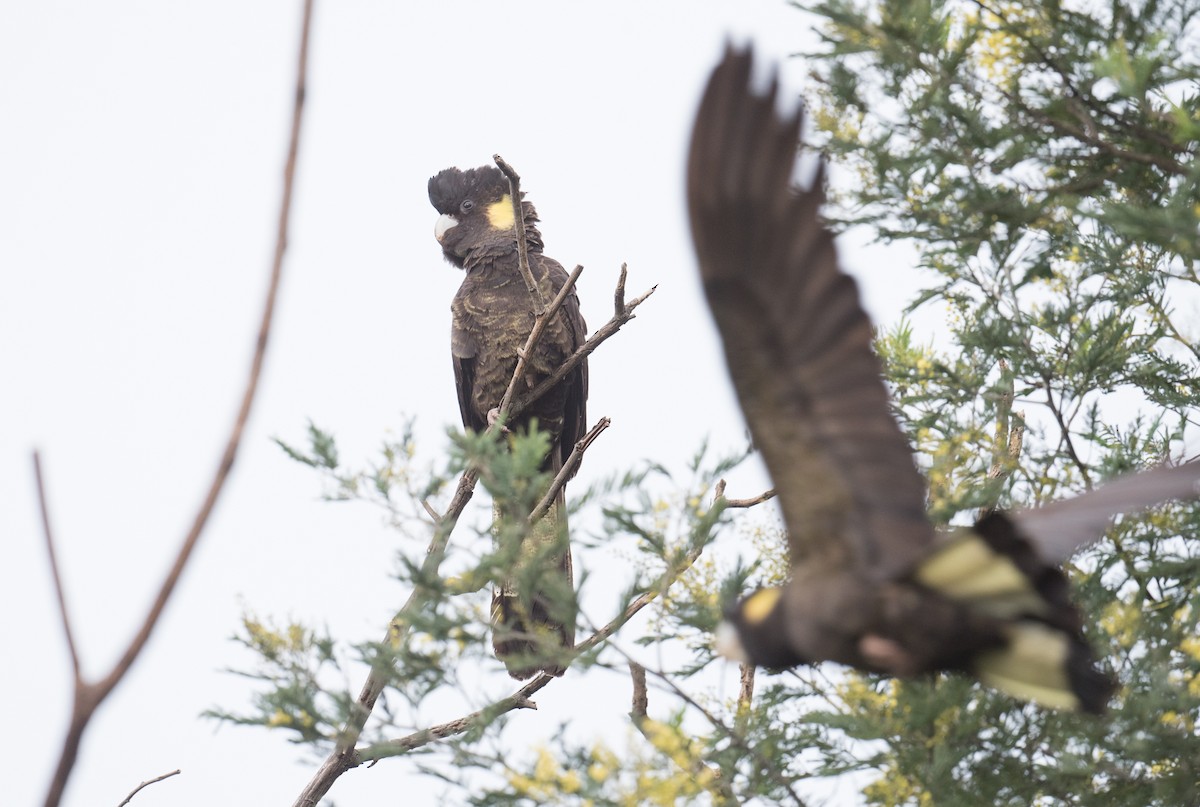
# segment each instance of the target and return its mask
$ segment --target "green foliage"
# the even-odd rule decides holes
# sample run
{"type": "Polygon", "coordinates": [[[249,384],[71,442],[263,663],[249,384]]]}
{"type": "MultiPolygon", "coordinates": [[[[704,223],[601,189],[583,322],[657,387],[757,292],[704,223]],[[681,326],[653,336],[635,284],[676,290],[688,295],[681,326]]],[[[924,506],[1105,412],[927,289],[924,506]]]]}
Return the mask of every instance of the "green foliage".
{"type": "MultiPolygon", "coordinates": [[[[367,760],[429,751],[428,739],[411,741],[427,723],[420,720],[424,703],[455,701],[478,718],[466,729],[451,734],[439,747],[453,765],[419,767],[493,803],[554,800],[592,793],[597,803],[678,803],[686,803],[711,789],[654,749],[667,748],[677,759],[700,759],[711,749],[706,742],[683,745],[681,725],[642,720],[642,737],[631,756],[621,757],[598,741],[570,752],[586,762],[583,768],[548,766],[546,749],[535,752],[526,770],[518,753],[499,754],[508,717],[503,703],[512,686],[492,655],[487,610],[490,590],[497,580],[517,574],[519,588],[533,585],[539,564],[513,565],[532,530],[527,519],[545,492],[550,476],[540,468],[549,440],[535,429],[497,439],[490,435],[452,432],[448,463],[438,472],[420,465],[411,426],[383,443],[376,458],[360,470],[343,465],[334,436],[310,423],[305,447],[276,441],[290,458],[316,470],[323,480],[324,499],[377,506],[405,539],[399,543],[395,576],[407,604],[394,615],[384,641],[342,641],[291,620],[281,627],[249,615],[234,638],[250,652],[250,662],[237,673],[257,683],[248,710],[212,709],[208,716],[236,724],[258,726],[286,733],[290,740],[326,754],[356,713],[355,673],[382,672],[388,683],[357,745],[367,760]],[[446,481],[467,472],[475,473],[495,503],[494,522],[472,531],[461,525],[448,550],[431,564],[432,550],[443,530],[450,489],[446,481]],[[502,689],[478,684],[483,673],[500,680],[502,689]]],[[[606,629],[618,632],[635,610],[657,600],[660,612],[634,641],[666,642],[670,637],[652,635],[668,613],[681,638],[703,645],[703,662],[711,660],[710,635],[720,613],[716,567],[690,571],[727,518],[722,503],[712,501],[715,480],[742,460],[745,454],[711,462],[701,447],[681,482],[655,464],[608,478],[574,499],[602,510],[604,545],[625,541],[637,557],[606,629]],[[695,579],[713,582],[701,604],[688,593],[676,600],[675,590],[700,591],[695,579]]],[[[596,641],[573,662],[573,676],[592,666],[624,668],[624,657],[596,641]]],[[[576,592],[566,591],[563,606],[574,613],[576,592]]],[[[738,589],[747,572],[734,563],[738,589]]],[[[574,528],[575,550],[580,551],[582,529],[574,528]]]]}
{"type": "MultiPolygon", "coordinates": [[[[980,506],[1032,506],[1092,485],[1116,473],[1179,457],[1186,437],[1193,445],[1200,392],[1200,337],[1193,313],[1200,298],[1197,227],[1200,216],[1200,61],[1193,43],[1198,3],[1119,3],[1068,8],[1057,3],[832,2],[804,4],[819,17],[826,47],[815,63],[814,120],[824,147],[853,181],[835,193],[854,222],[872,224],[884,240],[910,239],[936,280],[912,306],[945,306],[952,346],[921,345],[908,322],[881,331],[876,342],[894,390],[897,413],[929,470],[931,512],[937,520],[969,519],[980,506]]],[[[1197,733],[1195,600],[1200,594],[1199,522],[1195,505],[1171,505],[1147,516],[1122,518],[1102,543],[1075,559],[1073,579],[1090,635],[1123,684],[1110,719],[1099,721],[1035,709],[953,679],[898,683],[851,676],[837,688],[837,708],[808,716],[840,740],[853,768],[878,772],[863,794],[870,804],[1176,804],[1194,801],[1200,743],[1197,733]]]]}

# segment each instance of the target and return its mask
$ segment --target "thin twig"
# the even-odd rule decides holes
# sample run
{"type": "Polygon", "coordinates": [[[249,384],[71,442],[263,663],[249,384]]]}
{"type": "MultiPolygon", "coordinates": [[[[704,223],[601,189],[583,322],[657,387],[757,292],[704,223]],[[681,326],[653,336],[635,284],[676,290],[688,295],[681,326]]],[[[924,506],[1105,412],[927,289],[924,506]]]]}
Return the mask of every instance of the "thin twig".
{"type": "Polygon", "coordinates": [[[1062,439],[1073,462],[1080,472],[1086,489],[1090,491],[1093,485],[1087,465],[1082,461],[1075,448],[1071,435],[1069,426],[1053,396],[1051,379],[1048,373],[1044,373],[1042,377],[1046,394],[1047,405],[1054,416],[1061,430],[1062,439]]]}
{"type": "Polygon", "coordinates": [[[648,694],[646,680],[646,672],[645,667],[633,660],[628,660],[628,666],[630,671],[633,689],[631,715],[635,722],[646,718],[648,714],[648,694]]]}
{"type": "MultiPolygon", "coordinates": [[[[548,308],[543,313],[536,316],[534,324],[524,346],[518,353],[518,360],[512,377],[498,408],[498,420],[502,421],[508,418],[516,388],[524,376],[524,371],[527,361],[548,324],[555,317],[569,295],[573,293],[575,284],[584,267],[577,265],[548,308]]],[[[530,396],[530,402],[537,397],[530,396]]],[[[522,408],[528,404],[522,403],[522,408]]]]}
{"type": "Polygon", "coordinates": [[[64,633],[68,647],[75,678],[79,679],[81,667],[65,597],[64,588],[56,555],[55,544],[51,526],[39,451],[34,451],[33,458],[35,479],[44,535],[64,633]]]}
{"type": "Polygon", "coordinates": [[[514,226],[517,238],[518,256],[518,266],[528,292],[534,301],[534,312],[537,317],[542,317],[546,311],[544,299],[530,269],[528,255],[528,245],[524,222],[524,214],[520,188],[520,177],[512,167],[498,154],[493,154],[493,160],[509,181],[511,202],[514,213],[514,226]]]}
{"type": "Polygon", "coordinates": [[[621,316],[625,310],[625,288],[627,276],[627,263],[622,263],[621,269],[617,285],[614,294],[614,316],[621,316]]]}
{"type": "Polygon", "coordinates": [[[576,442],[571,453],[563,464],[546,493],[531,513],[528,520],[530,524],[537,522],[549,509],[558,493],[572,476],[582,460],[582,456],[599,435],[610,426],[611,420],[607,417],[602,417],[590,431],[582,438],[576,442]]]}
{"type": "Polygon", "coordinates": [[[421,504],[426,512],[435,523],[440,521],[441,517],[428,501],[428,499],[422,499],[421,504]]]}
{"type": "MultiPolygon", "coordinates": [[[[775,763],[763,756],[761,752],[747,743],[744,737],[728,726],[678,686],[665,674],[656,670],[647,671],[665,684],[678,697],[687,704],[701,713],[712,725],[746,753],[757,761],[766,775],[790,794],[797,807],[806,807],[806,803],[802,800],[793,788],[791,782],[785,778],[775,763]]],[[[612,647],[619,653],[628,657],[624,650],[614,644],[612,647]]]]}
{"type": "MultiPolygon", "coordinates": [[[[696,778],[697,783],[704,782],[703,777],[707,776],[708,784],[701,784],[714,796],[717,804],[739,804],[727,778],[723,776],[720,769],[709,765],[699,756],[691,752],[691,742],[685,742],[685,750],[690,758],[690,766],[684,767],[674,755],[670,756],[671,761],[687,774],[696,778]]],[[[645,667],[632,659],[627,659],[633,686],[631,719],[635,727],[652,746],[660,747],[651,731],[648,715],[648,692],[645,667]]]]}
{"type": "Polygon", "coordinates": [[[742,734],[745,732],[752,708],[756,667],[747,663],[740,663],[739,668],[740,679],[735,722],[735,730],[742,734]]]}
{"type": "Polygon", "coordinates": [[[153,779],[145,781],[138,785],[117,807],[125,807],[140,790],[150,785],[180,774],[181,770],[177,769],[173,771],[159,776],[153,779]]]}
{"type": "Polygon", "coordinates": [[[518,399],[512,408],[516,410],[522,410],[560,382],[581,363],[602,343],[613,335],[627,322],[635,317],[634,310],[656,291],[656,285],[642,295],[627,304],[621,313],[616,315],[600,328],[553,373],[536,386],[533,390],[518,399]]]}
{"type": "Polygon", "coordinates": [[[233,466],[242,435],[255,398],[271,327],[287,244],[288,230],[306,87],[306,78],[313,0],[305,0],[289,144],[285,167],[276,241],[269,284],[249,375],[239,408],[218,467],[204,499],[172,567],[167,574],[145,620],[112,670],[100,681],[89,683],[76,674],[73,712],[58,763],[45,800],[46,807],[55,807],[60,803],[76,759],[83,734],[95,710],[124,677],[148,641],[199,539],[233,466]]]}
{"type": "Polygon", "coordinates": [[[714,498],[722,500],[726,508],[749,508],[770,500],[776,496],[777,492],[775,488],[771,488],[754,497],[741,499],[730,499],[724,497],[725,484],[725,480],[720,480],[714,498]]]}

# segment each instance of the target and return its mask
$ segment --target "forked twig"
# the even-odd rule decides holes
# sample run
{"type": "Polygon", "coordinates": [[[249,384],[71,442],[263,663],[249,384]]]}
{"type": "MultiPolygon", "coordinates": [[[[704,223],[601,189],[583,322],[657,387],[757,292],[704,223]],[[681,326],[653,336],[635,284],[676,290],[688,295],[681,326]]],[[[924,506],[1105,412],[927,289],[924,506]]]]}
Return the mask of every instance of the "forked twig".
{"type": "Polygon", "coordinates": [[[528,523],[532,524],[539,520],[549,509],[558,493],[572,476],[582,460],[582,456],[599,435],[611,425],[611,420],[607,417],[602,417],[593,428],[576,443],[572,451],[552,482],[549,488],[532,512],[528,519],[528,523]]]}
{"type": "Polygon", "coordinates": [[[181,770],[177,769],[141,783],[116,807],[125,807],[139,791],[148,786],[155,783],[160,782],[168,778],[181,774],[181,770]]]}
{"type": "Polygon", "coordinates": [[[514,216],[514,228],[517,236],[518,256],[518,267],[533,302],[535,315],[540,319],[546,312],[546,306],[539,287],[532,275],[528,258],[528,248],[520,186],[520,177],[512,167],[498,154],[493,154],[493,160],[509,181],[511,202],[514,216]]]}
{"type": "Polygon", "coordinates": [[[41,464],[40,453],[35,451],[33,455],[34,473],[45,542],[48,554],[64,634],[67,642],[75,678],[79,679],[81,666],[66,602],[65,593],[55,549],[55,543],[51,525],[41,464]]]}
{"type": "MultiPolygon", "coordinates": [[[[577,265],[547,309],[541,314],[536,315],[534,324],[524,346],[518,353],[517,364],[498,409],[498,418],[505,421],[509,415],[516,388],[523,378],[527,362],[548,324],[558,313],[568,296],[573,293],[575,284],[583,270],[582,266],[577,265]]],[[[536,396],[529,401],[536,400],[536,396]]]]}
{"type": "Polygon", "coordinates": [[[765,491],[757,496],[743,499],[729,499],[725,497],[726,483],[724,479],[720,479],[715,487],[714,492],[714,501],[718,500],[722,500],[726,509],[737,508],[749,508],[757,505],[774,498],[777,494],[776,488],[772,488],[765,491]]]}
{"type": "Polygon", "coordinates": [[[517,411],[521,411],[531,403],[535,401],[560,382],[581,363],[601,344],[613,335],[626,323],[635,317],[634,310],[657,290],[656,285],[626,305],[620,313],[616,314],[603,326],[595,331],[589,339],[579,348],[553,373],[537,385],[534,389],[517,400],[512,408],[517,411]]]}
{"type": "MultiPolygon", "coordinates": [[[[685,751],[690,758],[689,765],[684,766],[674,754],[670,755],[672,761],[687,774],[696,778],[697,783],[703,782],[702,777],[706,777],[708,782],[705,787],[720,805],[735,805],[739,804],[727,777],[722,776],[721,770],[708,764],[702,759],[692,754],[690,741],[685,741],[685,751]]],[[[633,687],[631,719],[635,727],[652,746],[660,747],[650,727],[651,723],[648,714],[648,691],[645,666],[627,657],[633,687]]]]}

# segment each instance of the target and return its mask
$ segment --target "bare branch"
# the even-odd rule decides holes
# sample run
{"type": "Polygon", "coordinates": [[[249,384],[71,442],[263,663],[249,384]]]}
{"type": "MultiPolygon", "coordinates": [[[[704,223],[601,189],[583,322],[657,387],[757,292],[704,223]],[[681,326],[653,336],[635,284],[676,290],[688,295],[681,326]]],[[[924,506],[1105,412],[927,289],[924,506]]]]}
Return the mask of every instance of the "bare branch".
{"type": "Polygon", "coordinates": [[[75,680],[79,680],[81,667],[65,597],[64,588],[56,555],[55,544],[51,526],[39,451],[33,454],[34,471],[44,535],[64,633],[70,654],[75,680]]]}
{"type": "Polygon", "coordinates": [[[520,187],[520,177],[512,167],[498,154],[494,154],[493,159],[501,171],[508,178],[510,189],[510,196],[514,214],[514,227],[517,239],[519,270],[526,285],[527,290],[534,302],[534,312],[537,317],[542,317],[546,311],[544,299],[529,267],[527,238],[524,222],[524,215],[520,187]]]}
{"type": "MultiPolygon", "coordinates": [[[[797,807],[806,807],[806,803],[799,796],[777,766],[763,756],[759,750],[749,745],[741,734],[727,726],[707,709],[678,686],[664,673],[654,670],[647,671],[663,683],[678,697],[705,717],[713,727],[729,738],[732,742],[757,761],[763,772],[789,793],[797,807]]],[[[611,645],[615,650],[628,658],[627,654],[619,646],[611,645]]]]}
{"type": "Polygon", "coordinates": [[[1055,402],[1052,392],[1052,382],[1048,373],[1044,373],[1042,377],[1046,394],[1046,399],[1047,406],[1056,419],[1061,431],[1061,441],[1066,447],[1072,461],[1080,472],[1086,489],[1090,491],[1093,487],[1092,479],[1087,466],[1082,460],[1076,450],[1071,435],[1069,426],[1060,408],[1061,401],[1055,402]]]}
{"type": "Polygon", "coordinates": [[[559,383],[602,343],[613,335],[627,322],[635,317],[634,310],[657,290],[655,286],[626,305],[620,313],[616,315],[600,328],[553,373],[540,383],[530,392],[521,397],[512,407],[514,413],[521,411],[559,383]]]}
{"type": "Polygon", "coordinates": [[[313,0],[305,0],[289,145],[285,168],[275,247],[269,284],[248,379],[236,417],[219,464],[205,497],[172,567],[168,572],[144,622],[113,669],[101,680],[93,684],[76,677],[73,713],[57,766],[45,800],[46,807],[56,807],[60,802],[75,761],[83,734],[95,710],[124,677],[148,641],[200,537],[231,470],[256,393],[271,327],[287,243],[288,229],[306,88],[306,78],[313,0]]]}
{"type": "MultiPolygon", "coordinates": [[[[719,768],[709,765],[698,755],[692,754],[690,741],[685,741],[685,750],[690,759],[686,768],[674,754],[670,756],[672,762],[679,766],[685,773],[695,777],[698,783],[707,780],[708,784],[702,785],[714,796],[716,803],[722,805],[738,803],[730,784],[719,768]]],[[[633,688],[631,718],[635,727],[652,746],[659,747],[649,727],[648,708],[648,692],[645,667],[632,659],[628,659],[633,688]]]]}
{"type": "Polygon", "coordinates": [[[552,482],[546,493],[534,509],[529,517],[528,522],[532,524],[539,520],[549,509],[558,493],[575,472],[581,462],[584,453],[599,435],[611,425],[611,420],[607,417],[602,417],[597,423],[584,437],[577,441],[572,451],[552,482]]]}
{"type": "Polygon", "coordinates": [[[646,670],[642,665],[630,659],[628,663],[633,687],[631,715],[636,722],[647,717],[648,705],[648,694],[646,680],[646,670]]]}
{"type": "Polygon", "coordinates": [[[466,732],[476,725],[489,723],[502,714],[519,709],[537,709],[537,704],[528,698],[554,680],[553,676],[541,674],[512,695],[485,708],[458,719],[416,732],[403,738],[381,742],[359,750],[357,756],[361,762],[374,761],[388,757],[400,755],[438,740],[466,732]]]}
{"type": "Polygon", "coordinates": [[[744,733],[752,707],[756,668],[753,664],[739,663],[740,683],[735,722],[735,729],[740,733],[744,733]]]}
{"type": "Polygon", "coordinates": [[[614,316],[619,316],[625,312],[625,288],[627,276],[627,263],[623,263],[621,269],[617,285],[614,294],[614,316]]]}
{"type": "Polygon", "coordinates": [[[145,781],[138,785],[117,807],[125,807],[140,790],[150,785],[180,774],[181,770],[177,769],[173,771],[159,776],[153,779],[145,781]]]}
{"type": "Polygon", "coordinates": [[[723,500],[725,508],[749,508],[770,500],[776,496],[777,492],[775,488],[769,489],[754,497],[741,499],[729,499],[724,497],[725,481],[721,480],[718,486],[718,490],[715,494],[715,498],[723,500]]]}
{"type": "Polygon", "coordinates": [[[441,517],[432,506],[427,499],[422,499],[421,504],[426,512],[435,523],[439,521],[441,517]]]}
{"type": "MultiPolygon", "coordinates": [[[[516,413],[510,411],[516,388],[524,376],[524,371],[527,361],[549,322],[554,318],[569,295],[573,292],[577,280],[584,268],[577,265],[548,308],[543,313],[536,316],[534,325],[524,346],[518,353],[518,360],[512,377],[499,406],[499,417],[501,421],[516,413]]],[[[528,404],[523,401],[518,410],[522,409],[528,404]]],[[[536,400],[536,397],[531,397],[530,401],[536,400]]]]}

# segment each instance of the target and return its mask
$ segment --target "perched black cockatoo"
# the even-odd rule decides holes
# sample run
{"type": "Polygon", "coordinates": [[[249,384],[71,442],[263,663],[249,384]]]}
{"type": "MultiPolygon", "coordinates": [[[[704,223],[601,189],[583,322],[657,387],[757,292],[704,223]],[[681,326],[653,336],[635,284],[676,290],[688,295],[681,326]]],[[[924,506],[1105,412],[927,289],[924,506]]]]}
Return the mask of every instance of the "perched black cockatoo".
{"type": "Polygon", "coordinates": [[[1200,463],[1166,467],[1118,480],[1088,494],[1035,510],[987,515],[972,528],[939,534],[926,517],[924,480],[891,413],[878,359],[872,351],[872,325],[860,305],[855,282],[840,271],[833,237],[819,218],[823,195],[820,171],[808,190],[794,192],[789,183],[796,163],[801,111],[782,119],[775,111],[776,84],[763,96],[750,90],[751,54],[730,49],[710,79],[696,117],[686,173],[691,226],[705,292],[723,341],[728,365],[749,428],[775,484],[787,529],[793,571],[788,585],[751,593],[728,612],[721,639],[732,656],[772,669],[831,660],[869,671],[906,676],[941,670],[963,670],[1004,691],[1056,707],[1102,712],[1112,691],[1112,680],[1096,668],[1059,564],[1079,546],[1098,538],[1114,514],[1195,493],[1200,463]]]}
{"type": "MultiPolygon", "coordinates": [[[[428,180],[429,199],[440,215],[434,231],[446,259],[466,273],[452,304],[451,350],[460,411],[465,428],[482,432],[494,419],[516,367],[518,350],[523,347],[534,324],[534,304],[519,271],[515,218],[508,181],[498,168],[487,166],[467,170],[445,169],[428,180]]],[[[517,561],[492,597],[493,647],[513,677],[525,679],[541,671],[557,676],[565,671],[561,655],[554,659],[554,647],[573,648],[575,619],[571,553],[567,537],[565,499],[561,488],[554,504],[523,538],[517,561]]],[[[542,469],[556,474],[586,430],[587,366],[584,362],[505,427],[515,432],[527,429],[532,420],[552,441],[542,469]]],[[[516,394],[526,393],[560,367],[585,341],[586,327],[576,294],[572,291],[533,349],[516,394]]],[[[547,304],[554,299],[569,277],[559,263],[544,255],[534,205],[522,200],[530,269],[547,304]]],[[[510,519],[529,515],[509,512],[510,519]]]]}

